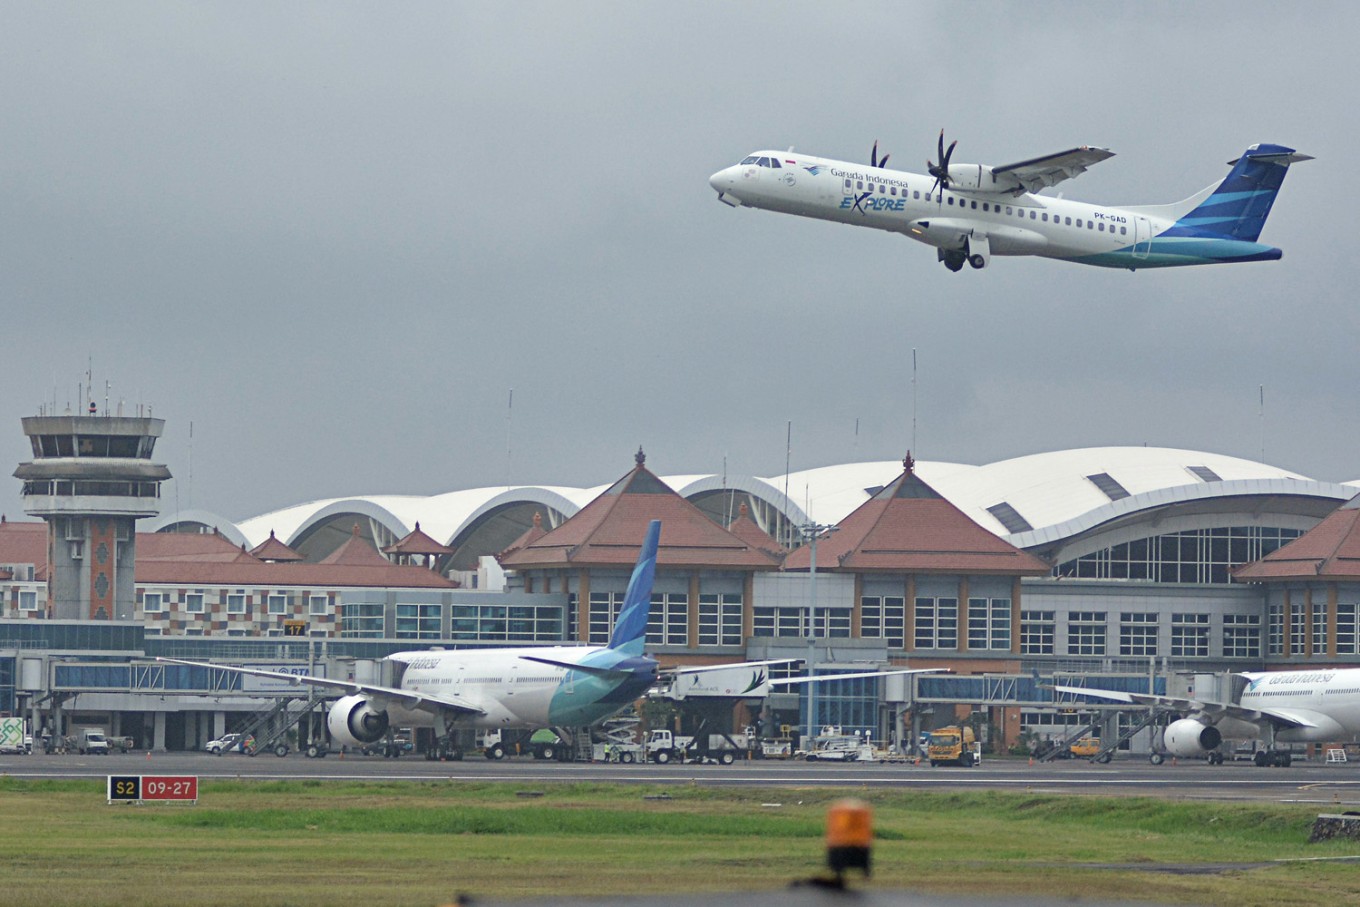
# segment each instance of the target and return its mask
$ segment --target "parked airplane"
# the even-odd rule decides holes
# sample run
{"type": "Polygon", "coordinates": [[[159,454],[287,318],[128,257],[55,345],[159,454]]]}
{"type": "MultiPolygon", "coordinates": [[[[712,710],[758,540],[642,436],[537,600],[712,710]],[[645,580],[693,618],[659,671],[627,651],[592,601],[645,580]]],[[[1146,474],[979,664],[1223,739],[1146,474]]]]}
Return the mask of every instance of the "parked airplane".
{"type": "Polygon", "coordinates": [[[943,130],[939,140],[939,164],[927,161],[927,175],[887,169],[888,154],[879,159],[875,141],[868,166],[789,152],[759,151],[714,174],[709,181],[724,204],[758,208],[899,233],[936,248],[938,257],[952,272],[961,270],[965,262],[980,270],[995,255],[1033,255],[1091,265],[1131,269],[1280,259],[1282,250],[1256,242],[1290,164],[1313,158],[1280,145],[1256,144],[1232,162],[1227,178],[1175,204],[1131,207],[1094,205],[1036,194],[1114,155],[1107,149],[1086,146],[1002,166],[950,163],[956,142],[945,148],[943,130]]]}
{"type": "Polygon", "coordinates": [[[1166,752],[1179,757],[1208,757],[1212,763],[1224,761],[1219,748],[1224,740],[1269,740],[1272,748],[1254,753],[1255,765],[1289,766],[1291,759],[1289,751],[1274,748],[1277,743],[1351,741],[1360,730],[1360,668],[1347,669],[1242,673],[1247,683],[1237,703],[1220,703],[1202,700],[1066,686],[1053,686],[1059,692],[1164,708],[1182,713],[1183,717],[1168,724],[1163,737],[1166,752]]]}
{"type": "MultiPolygon", "coordinates": [[[[395,687],[344,680],[166,658],[157,661],[236,672],[332,691],[341,697],[328,709],[327,726],[334,744],[357,747],[375,743],[395,727],[433,727],[444,748],[453,753],[451,738],[456,729],[574,728],[595,725],[647,694],[660,676],[658,661],[644,652],[661,523],[651,520],[608,646],[567,646],[408,651],[391,654],[395,687]]],[[[771,681],[757,669],[747,696],[770,686],[917,672],[904,670],[771,681]]],[[[763,666],[787,659],[679,669],[682,674],[763,666]]],[[[497,758],[505,753],[494,748],[488,753],[497,758]]]]}

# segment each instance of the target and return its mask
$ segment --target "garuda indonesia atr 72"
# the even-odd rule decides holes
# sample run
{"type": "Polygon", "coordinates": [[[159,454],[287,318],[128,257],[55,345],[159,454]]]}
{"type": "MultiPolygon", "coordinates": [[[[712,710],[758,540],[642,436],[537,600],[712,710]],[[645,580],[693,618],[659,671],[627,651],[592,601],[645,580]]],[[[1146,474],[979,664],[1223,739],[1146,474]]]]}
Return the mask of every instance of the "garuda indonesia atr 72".
{"type": "Polygon", "coordinates": [[[952,271],[986,267],[992,255],[1032,255],[1098,266],[1131,269],[1280,259],[1282,250],[1257,242],[1289,165],[1313,158],[1280,145],[1256,144],[1232,162],[1227,178],[1178,203],[1147,206],[1104,206],[1035,194],[1085,171],[1089,166],[1114,156],[1108,149],[1084,146],[1003,166],[951,163],[956,141],[945,147],[941,131],[937,163],[927,161],[927,175],[887,169],[888,154],[879,159],[875,141],[868,166],[789,152],[758,151],[713,175],[709,182],[725,205],[763,209],[900,233],[936,248],[939,260],[952,271]]]}
{"type": "MultiPolygon", "coordinates": [[[[614,715],[643,696],[657,683],[661,671],[657,660],[644,652],[661,526],[655,519],[650,524],[607,646],[567,646],[408,651],[388,655],[396,679],[391,686],[168,658],[157,661],[262,677],[327,690],[338,697],[327,713],[327,728],[334,744],[355,747],[375,743],[397,727],[433,727],[443,750],[454,754],[452,735],[457,729],[519,729],[588,727],[614,715]]],[[[751,678],[741,695],[762,696],[772,687],[914,673],[926,673],[937,669],[895,670],[770,680],[764,667],[775,662],[746,663],[676,669],[668,673],[678,675],[752,668],[751,678]]],[[[504,749],[497,745],[486,749],[488,758],[504,757],[504,749]]]]}

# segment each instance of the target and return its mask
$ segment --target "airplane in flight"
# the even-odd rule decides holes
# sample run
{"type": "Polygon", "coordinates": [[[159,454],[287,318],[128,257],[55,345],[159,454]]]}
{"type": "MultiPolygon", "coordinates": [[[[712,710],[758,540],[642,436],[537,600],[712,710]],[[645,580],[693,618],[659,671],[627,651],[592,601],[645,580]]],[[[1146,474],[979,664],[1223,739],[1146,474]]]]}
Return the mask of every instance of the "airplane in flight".
{"type": "Polygon", "coordinates": [[[926,174],[887,169],[888,153],[879,158],[875,141],[868,165],[773,150],[758,151],[711,176],[709,182],[722,202],[733,207],[751,207],[899,233],[936,248],[938,259],[951,271],[986,268],[992,256],[1031,255],[1096,266],[1133,269],[1281,259],[1282,250],[1256,242],[1290,164],[1313,158],[1281,145],[1256,144],[1232,162],[1227,178],[1178,203],[1147,206],[1096,205],[1037,194],[1114,155],[1108,149],[1085,146],[1001,166],[951,163],[956,141],[946,148],[941,130],[937,163],[928,161],[926,174]]]}
{"type": "MultiPolygon", "coordinates": [[[[1224,762],[1220,747],[1224,740],[1270,740],[1271,748],[1254,753],[1256,766],[1287,766],[1291,763],[1290,751],[1276,748],[1276,743],[1317,743],[1351,741],[1360,732],[1360,668],[1241,673],[1246,683],[1237,703],[1221,703],[1197,699],[1133,693],[1068,686],[1053,686],[1055,692],[1158,707],[1182,713],[1182,717],[1170,723],[1163,733],[1165,752],[1182,758],[1205,757],[1216,764],[1224,762]]],[[[1160,762],[1160,754],[1153,753],[1153,762],[1160,762]]]]}
{"type": "MultiPolygon", "coordinates": [[[[607,646],[551,646],[449,650],[431,649],[394,653],[386,659],[393,664],[394,686],[162,657],[156,661],[256,676],[331,691],[339,696],[327,712],[327,727],[333,743],[356,748],[375,743],[396,727],[434,727],[441,754],[460,755],[452,741],[457,729],[489,730],[588,727],[616,714],[651,691],[665,673],[671,677],[742,668],[754,668],[749,682],[739,695],[761,696],[769,687],[934,671],[939,669],[898,670],[770,679],[761,666],[791,661],[787,659],[675,669],[664,673],[657,660],[644,652],[661,526],[660,520],[652,520],[644,541],[607,646]]],[[[504,748],[495,743],[486,750],[489,758],[504,758],[504,748]]]]}

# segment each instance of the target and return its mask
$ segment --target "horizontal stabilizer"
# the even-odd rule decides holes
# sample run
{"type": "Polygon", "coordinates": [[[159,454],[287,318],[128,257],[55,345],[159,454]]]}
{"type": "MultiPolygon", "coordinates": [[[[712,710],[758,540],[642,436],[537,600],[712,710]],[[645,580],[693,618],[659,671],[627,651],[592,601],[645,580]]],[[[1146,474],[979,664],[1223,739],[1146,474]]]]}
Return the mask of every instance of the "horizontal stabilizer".
{"type": "MultiPolygon", "coordinates": [[[[1291,164],[1315,159],[1313,156],[1297,152],[1279,153],[1249,155],[1252,160],[1286,166],[1291,164]]],[[[1238,158],[1228,162],[1228,166],[1235,166],[1242,158],[1238,158]]]]}
{"type": "Polygon", "coordinates": [[[627,669],[606,668],[554,660],[535,656],[519,656],[524,660],[584,673],[605,679],[614,680],[624,677],[632,676],[634,672],[627,669]]]}

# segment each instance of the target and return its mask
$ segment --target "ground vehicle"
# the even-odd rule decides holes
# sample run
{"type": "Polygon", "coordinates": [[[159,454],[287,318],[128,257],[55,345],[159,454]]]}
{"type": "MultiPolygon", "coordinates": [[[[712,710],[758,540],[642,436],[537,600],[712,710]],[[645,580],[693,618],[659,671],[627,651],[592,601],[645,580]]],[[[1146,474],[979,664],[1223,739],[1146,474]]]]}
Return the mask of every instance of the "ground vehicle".
{"type": "Polygon", "coordinates": [[[203,747],[209,753],[220,756],[227,752],[245,752],[245,739],[242,734],[232,733],[210,741],[203,747]]]}
{"type": "Polygon", "coordinates": [[[1093,758],[1101,751],[1101,742],[1099,737],[1086,736],[1074,741],[1070,746],[1070,751],[1073,758],[1093,758]]]}
{"type": "Polygon", "coordinates": [[[0,754],[29,754],[32,750],[32,736],[27,733],[24,719],[16,717],[0,718],[0,754]]]}
{"type": "Polygon", "coordinates": [[[76,736],[76,746],[80,754],[108,755],[110,751],[109,741],[102,728],[84,728],[76,736]]]}
{"type": "Polygon", "coordinates": [[[932,766],[945,764],[969,767],[976,765],[981,761],[980,747],[977,743],[973,729],[967,726],[949,726],[930,732],[927,748],[927,756],[932,766]]]}
{"type": "Polygon", "coordinates": [[[649,733],[644,747],[647,760],[661,765],[674,761],[715,763],[729,765],[745,752],[745,735],[710,734],[707,738],[673,735],[669,729],[654,729],[649,733]]]}
{"type": "Polygon", "coordinates": [[[798,753],[807,761],[874,761],[875,755],[872,746],[869,742],[854,734],[844,734],[839,726],[829,726],[823,728],[821,733],[812,739],[812,748],[798,753]]]}
{"type": "Polygon", "coordinates": [[[399,758],[402,754],[411,752],[414,746],[408,733],[397,733],[375,743],[364,746],[361,751],[365,755],[379,754],[386,758],[399,758]]]}
{"type": "Polygon", "coordinates": [[[529,742],[530,751],[535,759],[546,760],[555,760],[561,758],[565,751],[560,738],[555,732],[549,729],[540,729],[531,736],[529,742]]]}

